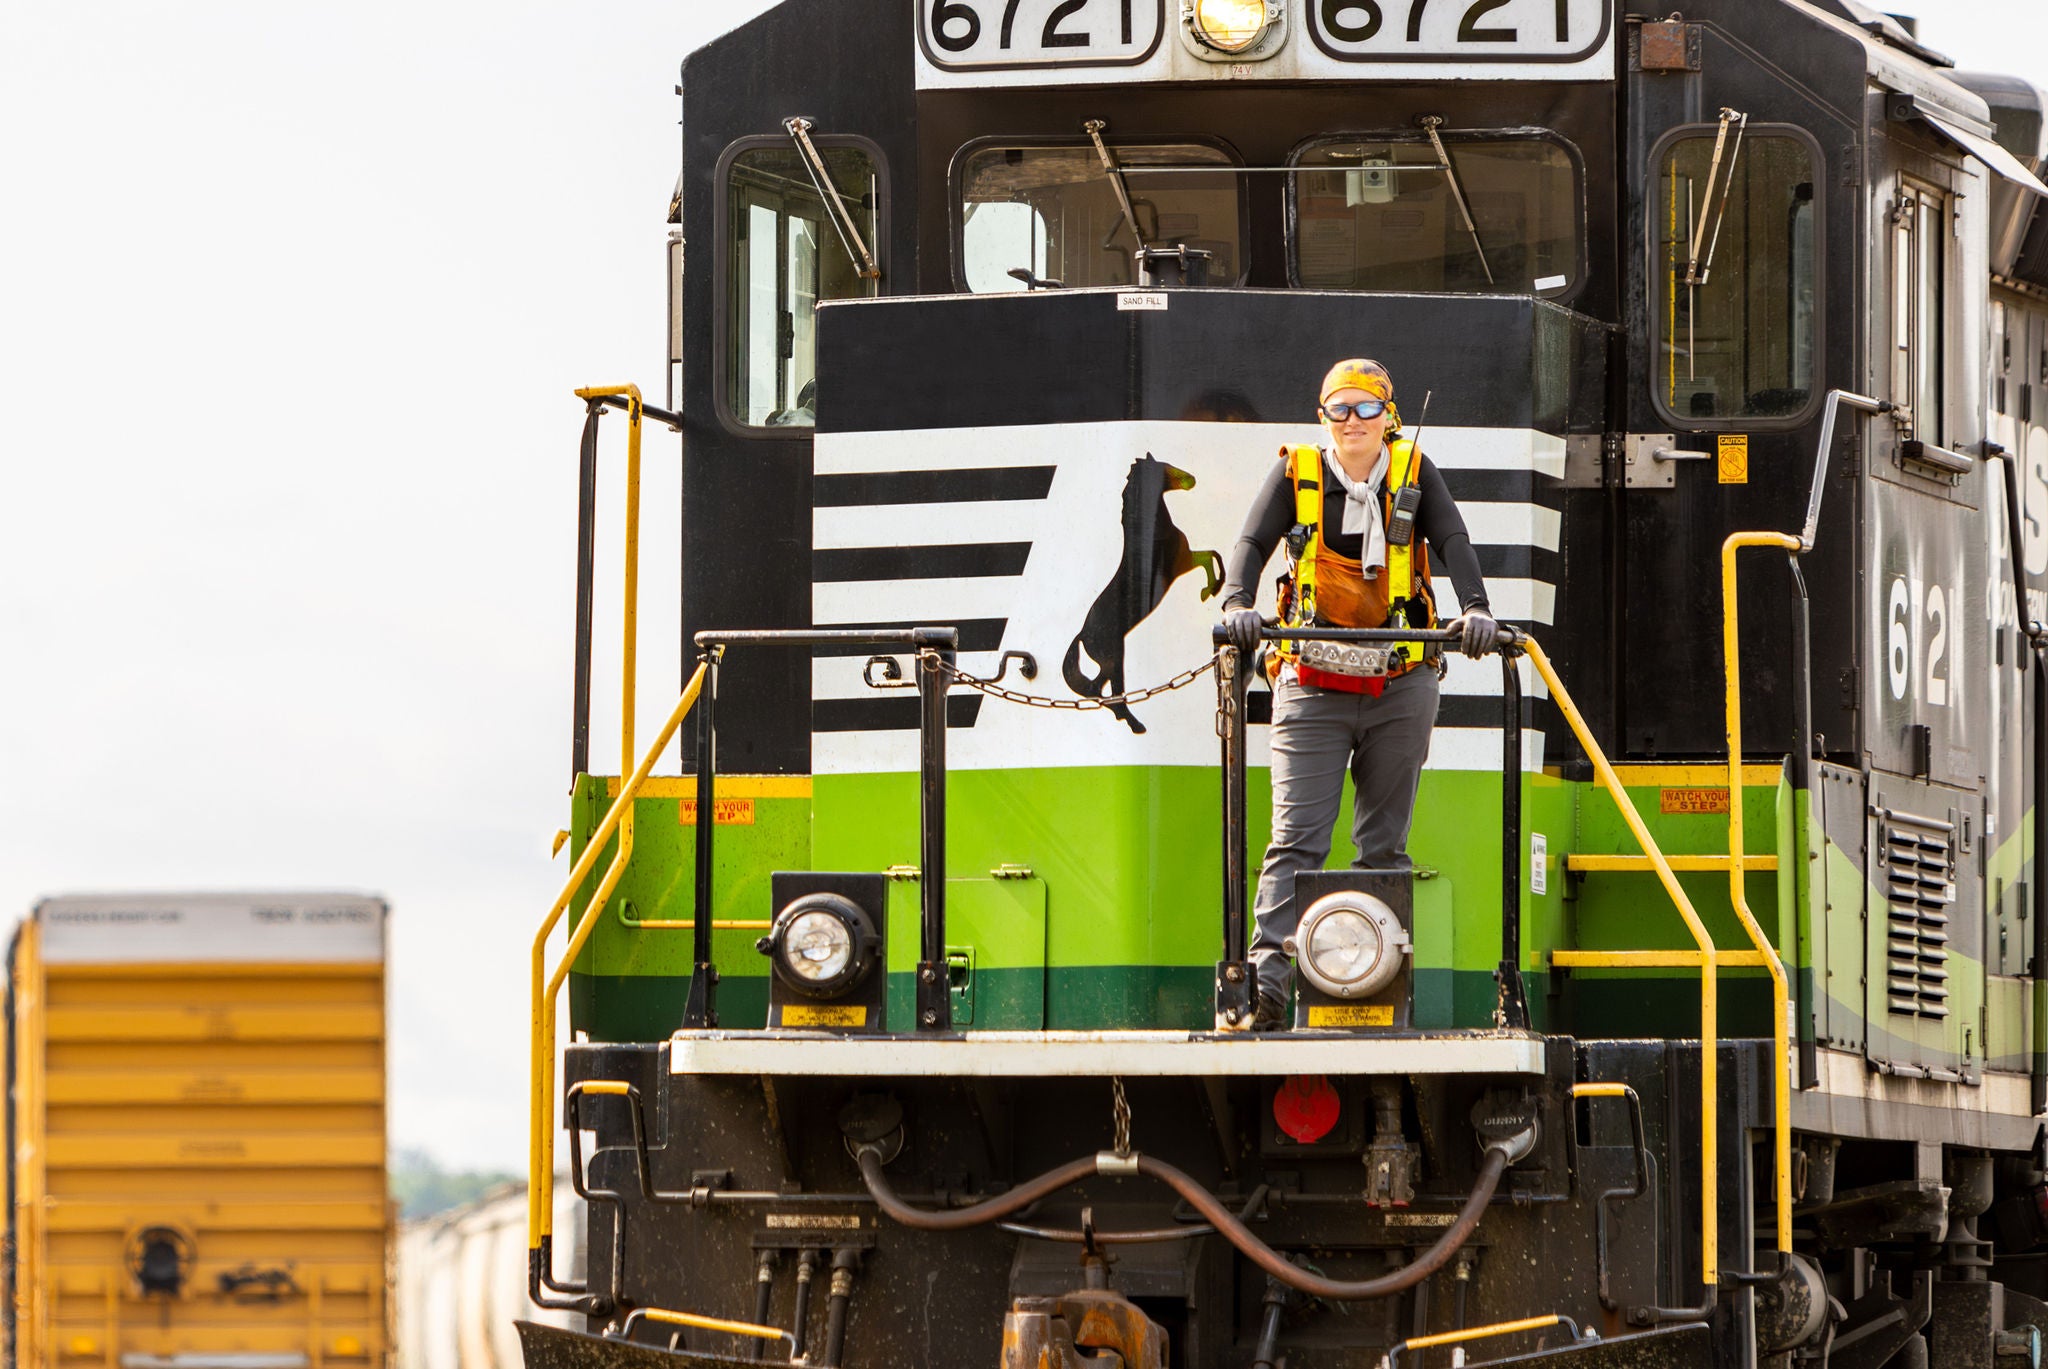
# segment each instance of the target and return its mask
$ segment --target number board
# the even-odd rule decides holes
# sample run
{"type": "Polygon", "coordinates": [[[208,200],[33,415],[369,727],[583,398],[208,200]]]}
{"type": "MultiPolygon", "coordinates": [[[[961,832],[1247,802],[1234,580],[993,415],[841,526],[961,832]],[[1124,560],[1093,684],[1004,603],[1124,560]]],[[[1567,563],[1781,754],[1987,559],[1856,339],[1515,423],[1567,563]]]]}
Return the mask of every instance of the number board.
{"type": "Polygon", "coordinates": [[[1159,52],[1166,30],[1166,0],[918,0],[918,37],[923,58],[940,71],[965,72],[1014,70],[1024,68],[1127,67],[1143,64],[1159,52]]]}
{"type": "Polygon", "coordinates": [[[1541,64],[1581,62],[1606,49],[1612,30],[1612,0],[1303,0],[1308,32],[1316,48],[1335,61],[1359,64],[1541,64]]]}

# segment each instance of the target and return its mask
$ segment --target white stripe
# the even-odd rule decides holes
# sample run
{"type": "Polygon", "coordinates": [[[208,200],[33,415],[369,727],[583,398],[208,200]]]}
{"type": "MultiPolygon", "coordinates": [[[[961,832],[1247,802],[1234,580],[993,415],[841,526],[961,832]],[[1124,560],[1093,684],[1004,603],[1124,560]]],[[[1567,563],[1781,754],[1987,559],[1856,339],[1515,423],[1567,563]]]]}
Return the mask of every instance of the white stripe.
{"type": "MultiPolygon", "coordinates": [[[[1487,580],[1486,585],[1493,615],[1502,621],[1550,624],[1554,618],[1556,587],[1550,583],[1523,577],[1494,577],[1487,580]]],[[[1431,584],[1441,616],[1447,620],[1457,615],[1459,601],[1455,588],[1447,576],[1432,575],[1431,584]]]]}
{"type": "MultiPolygon", "coordinates": [[[[824,434],[815,441],[814,472],[820,475],[879,473],[883,472],[1005,468],[1023,465],[1050,465],[1050,461],[1019,461],[1013,428],[966,428],[946,430],[944,440],[932,441],[938,431],[919,431],[917,443],[906,443],[902,431],[824,434]],[[984,434],[1003,433],[1007,441],[983,441],[984,434]]],[[[1083,448],[1079,439],[1069,443],[1050,442],[1044,449],[1050,454],[1071,454],[1083,448]]],[[[1034,433],[1054,432],[1061,427],[1095,428],[1102,425],[1045,425],[1033,428],[1034,433]]]]}
{"type": "MultiPolygon", "coordinates": [[[[1453,652],[1446,656],[1449,668],[1440,691],[1446,695],[1499,697],[1501,691],[1501,675],[1497,658],[1485,657],[1475,660],[1453,652]]],[[[1524,698],[1548,698],[1547,687],[1528,659],[1524,658],[1516,662],[1524,698]]]]}
{"type": "MultiPolygon", "coordinates": [[[[1499,729],[1439,727],[1433,733],[1425,769],[1500,772],[1503,743],[1499,729]]],[[[1540,772],[1543,767],[1545,734],[1530,727],[1523,732],[1523,768],[1526,773],[1540,772]]]]}
{"type": "Polygon", "coordinates": [[[1474,546],[1531,546],[1554,552],[1559,549],[1561,538],[1561,513],[1537,504],[1469,501],[1458,505],[1474,546]]]}
{"type": "MultiPolygon", "coordinates": [[[[866,684],[864,676],[869,655],[846,657],[817,657],[812,660],[812,699],[886,698],[898,693],[905,697],[915,697],[914,687],[899,691],[874,689],[866,684]]],[[[1013,661],[1010,673],[1003,678],[1002,686],[1033,694],[1061,698],[1074,697],[1055,674],[1049,679],[1042,663],[1036,680],[1027,680],[1018,675],[1013,661]]],[[[963,671],[984,679],[991,678],[998,668],[999,652],[961,652],[958,664],[963,671]]],[[[914,656],[898,654],[891,656],[902,671],[902,682],[915,686],[914,656]]],[[[878,648],[872,655],[891,654],[878,648]]]]}
{"type": "MultiPolygon", "coordinates": [[[[987,469],[1051,463],[1018,461],[1015,442],[1018,428],[1003,427],[914,430],[917,442],[907,444],[901,431],[821,434],[814,443],[814,471],[820,475],[959,469],[987,469]]],[[[1424,452],[1439,469],[1533,473],[1561,479],[1565,467],[1565,438],[1521,427],[1458,427],[1430,424],[1420,431],[1424,452]]],[[[1321,442],[1321,428],[1311,424],[1268,424],[1230,425],[1244,434],[1247,451],[1274,455],[1283,443],[1321,442]]],[[[1154,421],[1141,424],[1095,423],[1033,425],[1030,432],[1056,434],[1062,429],[1076,429],[1072,438],[1047,444],[1046,450],[1069,456],[1085,451],[1094,429],[1137,426],[1165,430],[1186,426],[1213,430],[1217,425],[1154,421]]]]}
{"type": "MultiPolygon", "coordinates": [[[[979,612],[972,605],[951,611],[932,606],[940,602],[936,597],[922,600],[922,611],[889,612],[895,601],[881,603],[869,596],[851,596],[839,609],[843,616],[825,618],[822,608],[814,610],[818,627],[838,622],[923,621],[943,624],[960,618],[1004,616],[1006,604],[988,604],[979,612]]],[[[820,699],[878,696],[863,680],[866,657],[821,657],[813,661],[813,696],[820,699]]],[[[1469,659],[1453,651],[1447,657],[1448,669],[1442,693],[1470,697],[1498,697],[1502,688],[1498,666],[1493,658],[1469,659]]],[[[1048,683],[1046,663],[1040,662],[1040,677],[1033,682],[1014,677],[1004,683],[1025,692],[1062,697],[1068,692],[1055,681],[1048,683]]],[[[1548,699],[1548,688],[1525,659],[1518,666],[1524,698],[1548,699]]],[[[999,652],[964,653],[962,668],[984,677],[996,668],[999,652]]],[[[880,587],[891,594],[928,584],[951,590],[976,582],[936,581],[928,582],[888,582],[880,587]]],[[[816,586],[813,603],[823,605],[827,590],[863,591],[877,588],[870,583],[816,586]]],[[[908,657],[899,657],[909,680],[908,657]]]]}
{"type": "Polygon", "coordinates": [[[877,1040],[803,1032],[678,1032],[671,1042],[672,1075],[804,1075],[837,1077],[1047,1077],[1276,1075],[1313,1071],[1335,1075],[1365,1067],[1377,1074],[1542,1074],[1544,1067],[1543,1042],[1526,1034],[1462,1035],[1453,1040],[1393,1037],[1314,1038],[1291,1034],[1264,1036],[1171,1032],[966,1032],[962,1038],[877,1040]]]}
{"type": "MultiPolygon", "coordinates": [[[[812,737],[812,768],[816,774],[870,774],[916,772],[920,765],[918,729],[914,726],[899,730],[877,731],[813,732],[812,737]]],[[[952,761],[953,744],[964,735],[959,729],[949,729],[949,767],[956,772],[964,767],[952,761]]]]}
{"type": "MultiPolygon", "coordinates": [[[[812,663],[812,700],[864,698],[885,698],[896,692],[872,689],[865,684],[863,677],[868,657],[815,657],[812,663]]],[[[906,686],[914,686],[916,678],[911,656],[893,656],[902,672],[901,679],[906,686]]],[[[905,697],[914,697],[914,689],[907,688],[899,692],[905,697]]]]}
{"type": "Polygon", "coordinates": [[[817,508],[814,512],[813,543],[816,549],[833,549],[1036,541],[1043,521],[1044,500],[1025,501],[972,501],[952,503],[879,505],[817,508]]]}
{"type": "MultiPolygon", "coordinates": [[[[870,688],[863,678],[868,657],[816,657],[812,664],[812,694],[814,699],[885,698],[888,692],[870,688]]],[[[1497,659],[1490,657],[1474,660],[1454,653],[1446,657],[1449,668],[1441,690],[1447,696],[1499,698],[1501,691],[1501,677],[1497,659]]],[[[1036,680],[1025,680],[1013,672],[1002,681],[1007,686],[1031,694],[1063,698],[1071,693],[1060,681],[1056,673],[1049,678],[1043,662],[1036,680]]],[[[988,678],[997,668],[1000,652],[963,653],[959,664],[969,673],[988,678]]],[[[1517,663],[1524,699],[1548,698],[1547,687],[1525,658],[1517,663]]],[[[910,655],[895,655],[905,682],[915,681],[910,655]]]]}
{"type": "Polygon", "coordinates": [[[813,585],[813,624],[820,626],[843,623],[890,622],[949,623],[962,618],[1007,618],[1021,591],[1022,576],[817,583],[813,585]]]}
{"type": "MultiPolygon", "coordinates": [[[[1419,432],[1423,452],[1439,470],[1555,475],[1561,477],[1564,463],[1564,440],[1525,428],[1450,427],[1429,424],[1419,432]]],[[[1404,436],[1418,436],[1415,428],[1404,429],[1404,436]]]]}

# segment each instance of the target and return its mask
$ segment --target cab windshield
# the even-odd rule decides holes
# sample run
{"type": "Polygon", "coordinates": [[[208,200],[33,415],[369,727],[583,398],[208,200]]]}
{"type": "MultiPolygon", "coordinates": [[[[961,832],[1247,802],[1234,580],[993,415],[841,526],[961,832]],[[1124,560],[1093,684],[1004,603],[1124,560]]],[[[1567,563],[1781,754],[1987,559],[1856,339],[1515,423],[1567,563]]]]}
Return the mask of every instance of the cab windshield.
{"type": "Polygon", "coordinates": [[[1188,248],[1207,253],[1207,279],[1215,284],[1235,283],[1242,275],[1242,182],[1229,155],[1217,146],[1190,144],[1110,145],[1130,197],[1131,214],[1125,215],[1115,179],[1090,145],[981,146],[966,154],[957,179],[961,188],[960,282],[974,294],[1024,290],[1032,280],[1055,281],[1068,287],[1133,285],[1137,282],[1136,248],[1188,248]]]}
{"type": "Polygon", "coordinates": [[[1297,284],[1312,289],[1445,293],[1564,293],[1578,280],[1582,210],[1575,164],[1565,147],[1541,137],[1443,134],[1444,159],[1426,137],[1355,138],[1317,143],[1297,155],[1291,189],[1293,274],[1297,284]]]}

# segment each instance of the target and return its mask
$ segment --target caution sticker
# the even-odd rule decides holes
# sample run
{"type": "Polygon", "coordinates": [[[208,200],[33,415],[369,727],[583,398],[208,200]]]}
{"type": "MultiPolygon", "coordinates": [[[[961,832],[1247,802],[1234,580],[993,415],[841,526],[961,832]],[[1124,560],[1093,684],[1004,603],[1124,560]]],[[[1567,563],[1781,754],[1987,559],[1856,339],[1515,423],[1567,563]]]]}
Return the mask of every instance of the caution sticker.
{"type": "Polygon", "coordinates": [[[1730,812],[1729,791],[1724,788],[1665,788],[1660,791],[1660,811],[1664,814],[1724,814],[1730,812]]]}
{"type": "MultiPolygon", "coordinates": [[[[718,799],[713,802],[714,825],[755,825],[755,811],[754,800],[747,798],[735,799],[718,799]]],[[[679,825],[694,826],[698,820],[698,801],[692,798],[678,800],[679,825]]]]}
{"type": "Polygon", "coordinates": [[[1746,484],[1748,480],[1749,439],[1746,434],[1721,434],[1717,440],[1718,476],[1721,484],[1746,484]]]}
{"type": "Polygon", "coordinates": [[[1343,1004],[1339,1005],[1313,1005],[1308,1008],[1307,1023],[1310,1028],[1331,1027],[1388,1027],[1394,1024],[1394,1007],[1390,1004],[1343,1004]]]}
{"type": "Polygon", "coordinates": [[[784,1027],[865,1027],[867,1010],[866,1005],[807,1005],[789,1004],[782,1008],[780,1025],[784,1027]]]}

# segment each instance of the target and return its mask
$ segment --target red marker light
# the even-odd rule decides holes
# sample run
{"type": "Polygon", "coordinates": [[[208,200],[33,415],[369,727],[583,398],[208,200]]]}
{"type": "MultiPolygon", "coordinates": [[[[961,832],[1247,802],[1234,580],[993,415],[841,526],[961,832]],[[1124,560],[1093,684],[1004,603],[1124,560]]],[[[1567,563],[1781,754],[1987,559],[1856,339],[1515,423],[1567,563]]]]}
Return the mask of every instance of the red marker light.
{"type": "Polygon", "coordinates": [[[1339,1096],[1323,1075],[1289,1076],[1275,1093],[1273,1109],[1276,1124],[1285,1135],[1300,1144],[1313,1144],[1328,1135],[1338,1120],[1341,1108],[1339,1096]]]}

